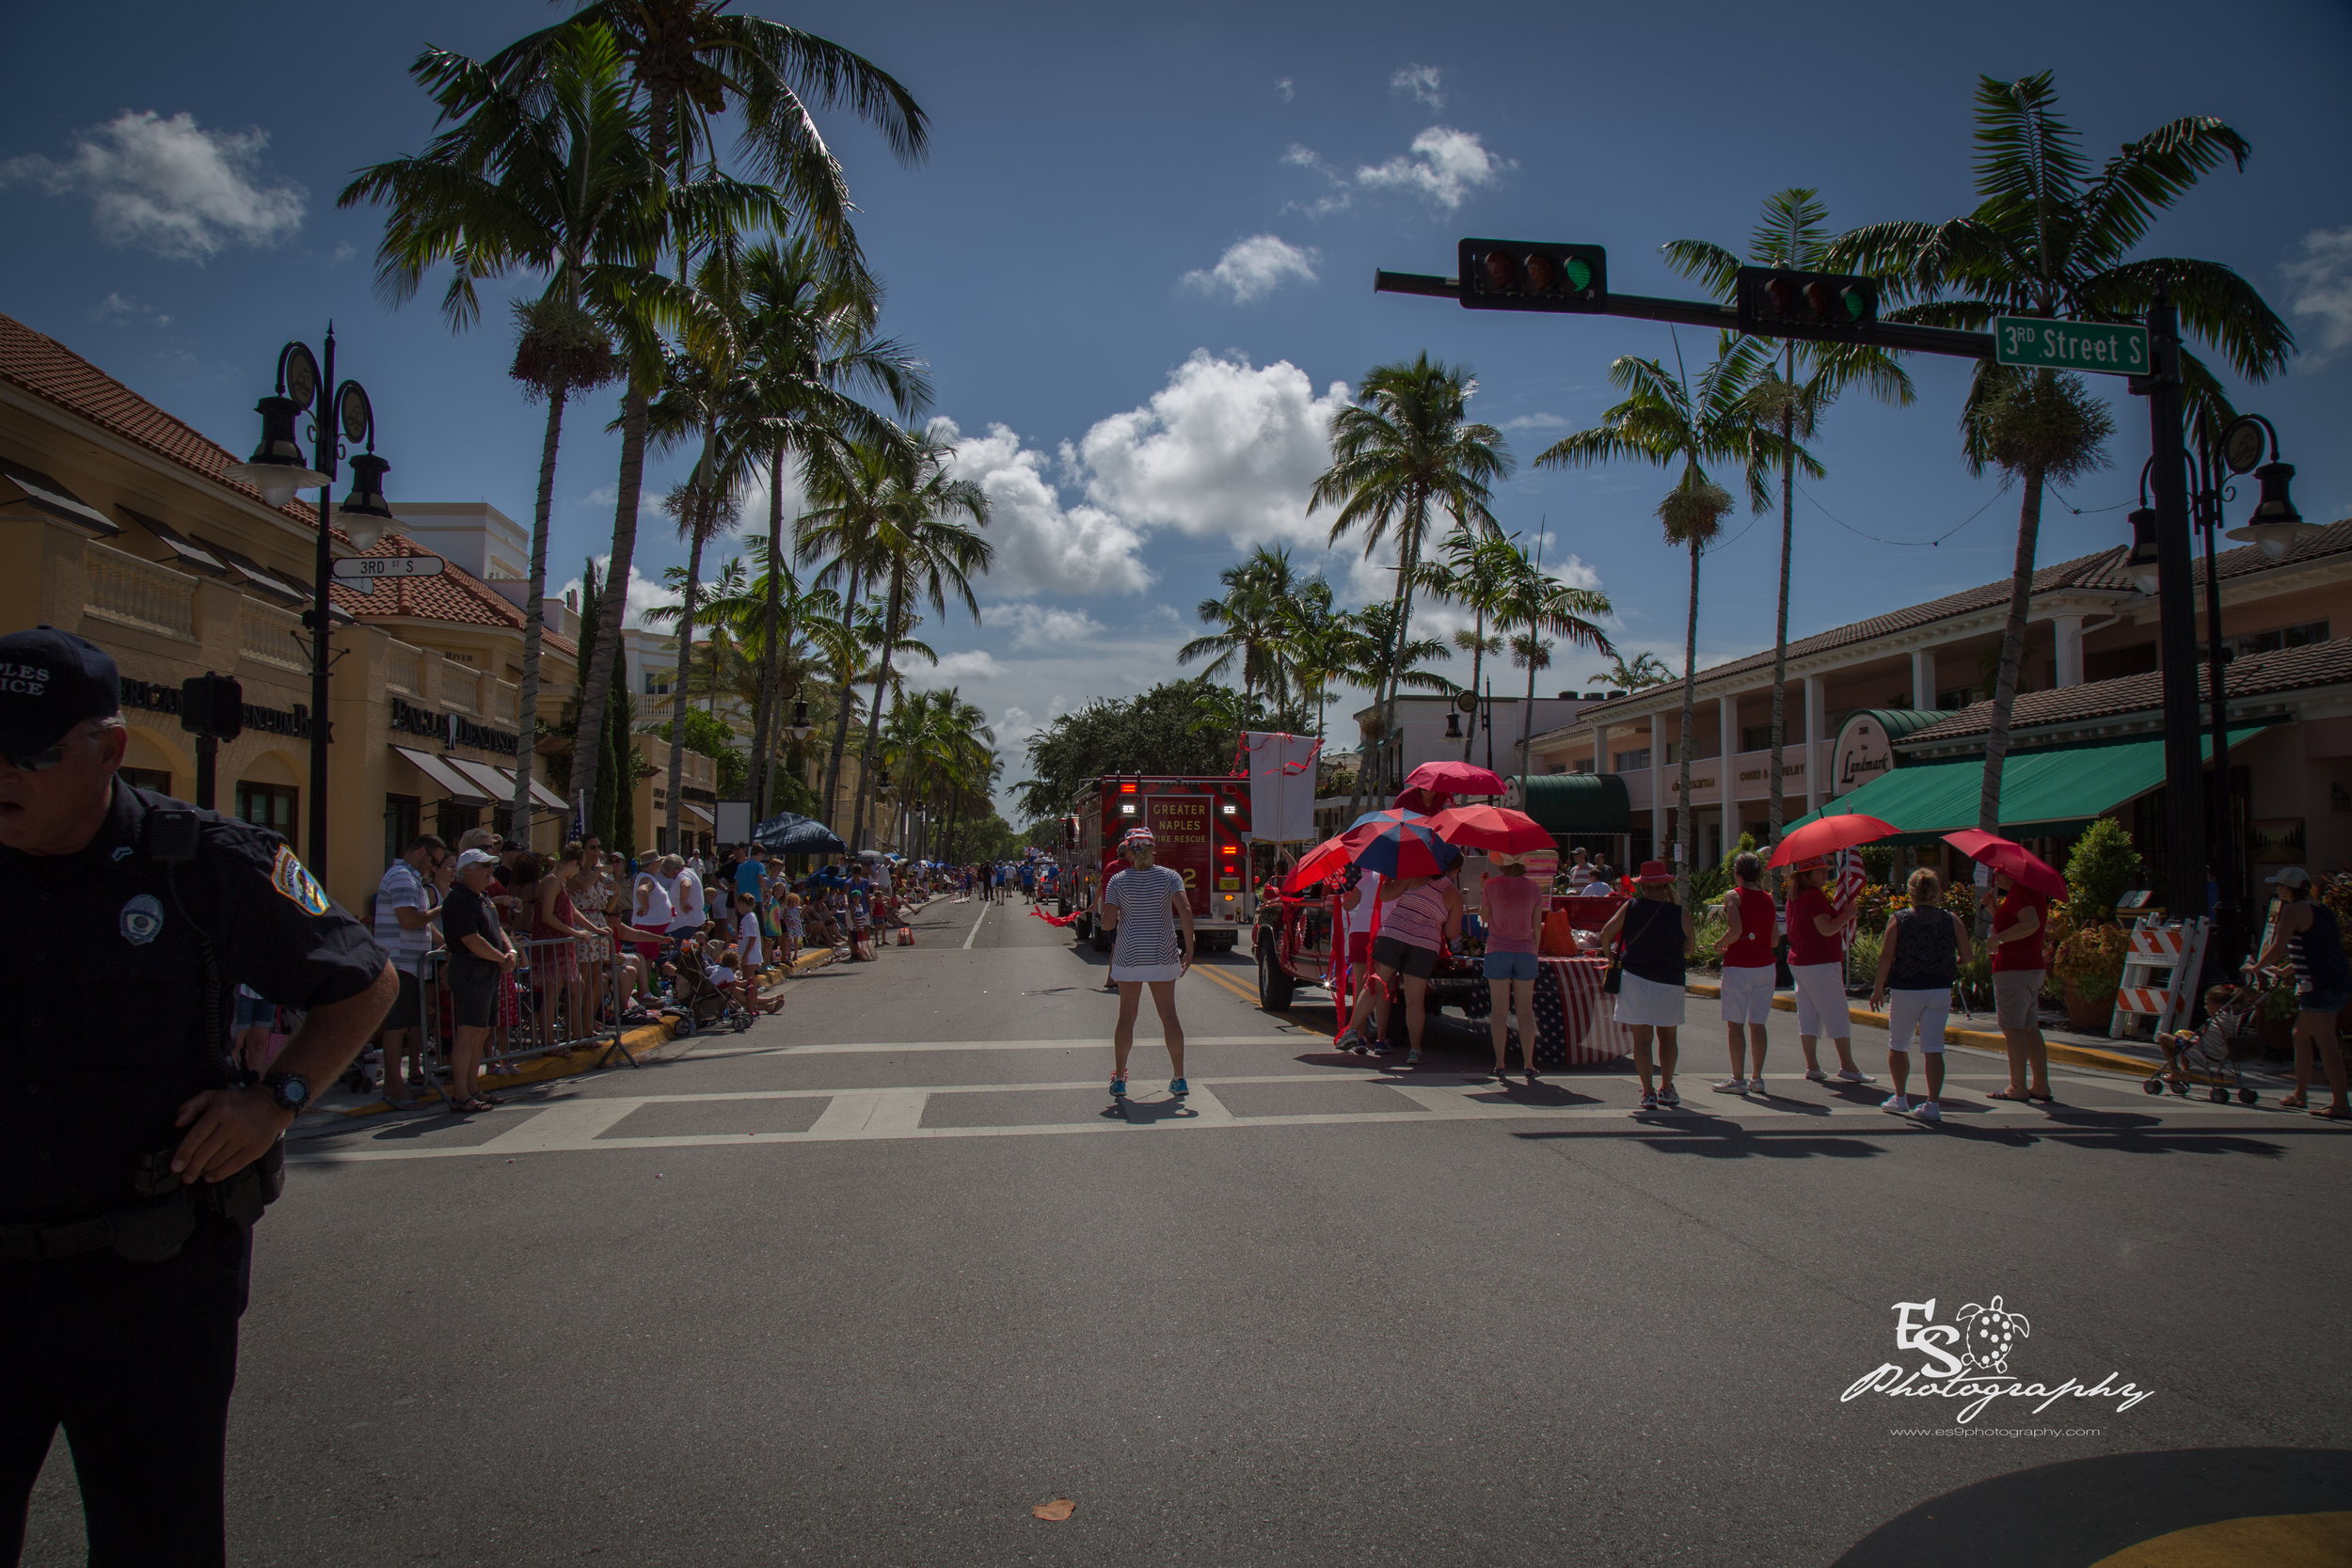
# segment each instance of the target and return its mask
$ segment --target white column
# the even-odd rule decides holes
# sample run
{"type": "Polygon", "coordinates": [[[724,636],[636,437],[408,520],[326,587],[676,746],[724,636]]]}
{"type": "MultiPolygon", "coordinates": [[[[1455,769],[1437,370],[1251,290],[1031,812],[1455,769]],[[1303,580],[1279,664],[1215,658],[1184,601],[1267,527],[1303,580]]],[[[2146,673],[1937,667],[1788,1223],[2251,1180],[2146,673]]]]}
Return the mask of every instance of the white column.
{"type": "Polygon", "coordinates": [[[1827,738],[1821,733],[1826,721],[1825,681],[1821,676],[1806,676],[1804,682],[1805,739],[1804,749],[1807,807],[1808,812],[1819,810],[1825,798],[1824,783],[1827,765],[1827,738]]]}
{"type": "Polygon", "coordinates": [[[1722,803],[1723,838],[1726,852],[1737,839],[1740,820],[1736,801],[1736,759],[1739,750],[1738,698],[1732,694],[1719,698],[1720,765],[1718,771],[1720,800],[1722,803]]]}
{"type": "Polygon", "coordinates": [[[1936,662],[1934,651],[1929,649],[1914,651],[1911,656],[1912,673],[1912,708],[1918,710],[1932,710],[1935,705],[1936,688],[1936,662]]]}
{"type": "Polygon", "coordinates": [[[1609,745],[1608,724],[1597,721],[1593,726],[1594,763],[1593,771],[1597,775],[1613,771],[1608,751],[1609,745]]]}
{"type": "Polygon", "coordinates": [[[1666,745],[1664,717],[1662,713],[1654,713],[1649,717],[1653,855],[1661,860],[1671,859],[1666,846],[1667,778],[1665,764],[1666,745]]]}
{"type": "Polygon", "coordinates": [[[2056,685],[2061,689],[2084,684],[2083,624],[2086,618],[2078,613],[2053,617],[2056,649],[2056,685]]]}

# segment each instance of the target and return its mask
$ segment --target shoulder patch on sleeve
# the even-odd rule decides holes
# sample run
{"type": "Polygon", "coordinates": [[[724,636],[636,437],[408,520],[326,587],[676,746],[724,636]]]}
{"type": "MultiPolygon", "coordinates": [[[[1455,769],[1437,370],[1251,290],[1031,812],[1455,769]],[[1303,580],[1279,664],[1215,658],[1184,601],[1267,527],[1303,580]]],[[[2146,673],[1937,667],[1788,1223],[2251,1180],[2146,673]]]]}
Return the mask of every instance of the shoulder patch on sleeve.
{"type": "Polygon", "coordinates": [[[280,894],[312,915],[325,915],[329,908],[327,899],[313,879],[302,865],[290,846],[280,844],[277,850],[271,873],[271,885],[280,894]]]}

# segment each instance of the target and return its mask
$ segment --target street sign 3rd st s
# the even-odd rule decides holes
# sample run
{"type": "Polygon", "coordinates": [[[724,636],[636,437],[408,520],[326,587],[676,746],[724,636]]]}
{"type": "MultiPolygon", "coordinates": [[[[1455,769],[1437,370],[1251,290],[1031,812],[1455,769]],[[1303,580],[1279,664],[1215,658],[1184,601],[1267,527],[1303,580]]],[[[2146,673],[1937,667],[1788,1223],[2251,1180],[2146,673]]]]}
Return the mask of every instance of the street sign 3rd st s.
{"type": "Polygon", "coordinates": [[[360,556],[339,558],[332,563],[331,574],[336,580],[359,584],[361,592],[371,592],[375,579],[437,576],[443,573],[447,562],[437,555],[387,556],[360,556]]]}
{"type": "Polygon", "coordinates": [[[2152,370],[2147,329],[2138,325],[2093,323],[2039,318],[1997,317],[1994,325],[1996,363],[2007,366],[2043,368],[2127,375],[2145,375],[2152,370]]]}

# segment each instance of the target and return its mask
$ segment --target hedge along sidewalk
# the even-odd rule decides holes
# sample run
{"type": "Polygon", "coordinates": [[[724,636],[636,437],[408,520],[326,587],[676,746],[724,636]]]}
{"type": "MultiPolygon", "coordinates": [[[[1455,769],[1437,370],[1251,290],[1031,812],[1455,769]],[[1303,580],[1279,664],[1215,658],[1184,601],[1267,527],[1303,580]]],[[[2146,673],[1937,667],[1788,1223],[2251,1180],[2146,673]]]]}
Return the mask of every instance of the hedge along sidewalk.
{"type": "MultiPolygon", "coordinates": [[[[523,1087],[594,1071],[604,1064],[612,1047],[601,1038],[570,1051],[553,1051],[516,1064],[516,1071],[489,1081],[497,1091],[523,1087]]],[[[664,1011],[654,1022],[623,1031],[620,1043],[638,1063],[661,1060],[675,1053],[671,1048],[695,1037],[680,1036],[677,1030],[683,1015],[664,1011]]],[[[819,948],[801,954],[787,974],[780,964],[763,970],[759,978],[763,990],[833,963],[838,955],[833,948],[819,948]]],[[[316,1112],[353,1117],[388,1114],[396,1109],[377,1096],[347,1095],[349,1103],[338,1104],[323,1100],[316,1112]]],[[[437,1106],[444,1092],[437,1082],[420,1101],[437,1106]]]]}
{"type": "MultiPolygon", "coordinates": [[[[2146,1058],[2113,1049],[2063,1040],[2043,1030],[2048,1060],[2076,1067],[2149,1077],[2162,1069],[2161,1058],[2151,1046],[2146,1058]]],[[[1948,1023],[1944,1032],[1946,1043],[2006,1054],[2005,1037],[1996,1029],[1980,1031],[1948,1023]]],[[[1883,1030],[1890,1028],[1889,1015],[1850,1003],[1848,1010],[1851,1022],[1883,1030]]],[[[1689,994],[1720,999],[1720,981],[1692,981],[1685,986],[1689,994]]],[[[1772,1004],[1776,1010],[1795,1012],[1797,1004],[1792,992],[1776,992],[1772,1004]]]]}

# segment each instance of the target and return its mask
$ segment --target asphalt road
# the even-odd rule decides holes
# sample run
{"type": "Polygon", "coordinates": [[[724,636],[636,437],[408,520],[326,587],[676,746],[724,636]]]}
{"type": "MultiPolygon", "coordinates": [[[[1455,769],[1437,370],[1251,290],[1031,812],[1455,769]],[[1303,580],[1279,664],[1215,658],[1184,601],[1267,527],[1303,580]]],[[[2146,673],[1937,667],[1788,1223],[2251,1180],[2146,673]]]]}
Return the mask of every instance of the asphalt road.
{"type": "MultiPolygon", "coordinates": [[[[473,1119],[377,1117],[298,1130],[289,1192],[262,1226],[230,1440],[230,1560],[241,1563],[1041,1564],[2089,1564],[2147,1538],[2239,1517],[2352,1509],[2343,1211],[2352,1186],[2349,1132],[2295,1113],[2144,1097],[2133,1082],[2059,1071],[2057,1108],[1994,1107],[1998,1064],[1961,1052],[1940,1130],[1880,1114],[1883,1093],[1804,1083],[1790,1020],[1778,1022],[1768,1107],[1708,1093],[1724,1062],[1712,1004],[1692,1000],[1682,1114],[1641,1116],[1629,1072],[1582,1072],[1501,1092],[1447,1053],[1409,1076],[1327,1053],[1328,1005],[1259,1013],[1241,953],[1181,982],[1193,1101],[1174,1105],[1147,1006],[1128,1115],[1110,1109],[1101,960],[1014,905],[936,904],[917,919],[919,945],[794,981],[779,1017],[660,1064],[564,1083],[473,1119]],[[2144,1400],[1998,1397],[1963,1426],[1964,1399],[1845,1392],[1884,1364],[1929,1364],[1896,1345],[1897,1303],[1932,1303],[1936,1325],[1999,1297],[2017,1381],[2153,1390],[2144,1400]]],[[[37,1493],[27,1562],[81,1560],[79,1508],[62,1442],[37,1493]]]]}

